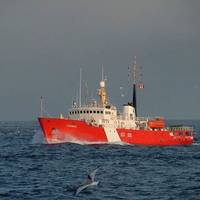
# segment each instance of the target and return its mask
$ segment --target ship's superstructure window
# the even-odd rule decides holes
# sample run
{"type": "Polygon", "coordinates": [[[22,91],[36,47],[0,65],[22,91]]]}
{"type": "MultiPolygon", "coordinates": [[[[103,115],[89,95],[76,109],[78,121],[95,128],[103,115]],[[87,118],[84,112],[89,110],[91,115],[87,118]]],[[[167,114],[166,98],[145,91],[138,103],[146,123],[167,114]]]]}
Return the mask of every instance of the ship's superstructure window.
{"type": "Polygon", "coordinates": [[[84,114],[103,114],[106,113],[104,114],[110,115],[111,113],[111,111],[106,111],[104,112],[104,110],[92,109],[90,110],[89,108],[88,110],[83,108],[83,110],[78,110],[80,109],[74,110],[69,111],[69,115],[84,114]]]}

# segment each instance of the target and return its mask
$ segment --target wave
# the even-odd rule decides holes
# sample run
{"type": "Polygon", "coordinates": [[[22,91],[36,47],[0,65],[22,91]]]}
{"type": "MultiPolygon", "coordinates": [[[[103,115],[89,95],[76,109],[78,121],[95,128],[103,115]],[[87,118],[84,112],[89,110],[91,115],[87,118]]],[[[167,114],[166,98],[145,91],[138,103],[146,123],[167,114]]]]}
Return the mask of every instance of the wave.
{"type": "Polygon", "coordinates": [[[119,141],[117,142],[96,142],[82,141],[75,139],[71,137],[69,138],[69,137],[62,140],[56,139],[52,139],[50,143],[49,141],[48,144],[56,144],[69,143],[73,144],[86,145],[119,145],[123,146],[127,145],[129,146],[133,146],[133,145],[119,141]]]}
{"type": "Polygon", "coordinates": [[[200,144],[200,143],[194,143],[191,145],[195,146],[199,146],[200,144]]]}

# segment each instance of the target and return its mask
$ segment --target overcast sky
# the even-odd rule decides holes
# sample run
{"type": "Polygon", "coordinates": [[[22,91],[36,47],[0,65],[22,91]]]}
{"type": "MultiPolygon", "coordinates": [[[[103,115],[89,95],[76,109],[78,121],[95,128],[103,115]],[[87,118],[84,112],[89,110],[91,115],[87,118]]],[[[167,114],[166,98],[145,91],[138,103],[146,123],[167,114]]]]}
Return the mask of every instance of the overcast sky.
{"type": "Polygon", "coordinates": [[[79,68],[83,68],[83,79],[88,83],[90,91],[95,98],[101,74],[101,66],[103,65],[107,80],[107,84],[111,102],[120,108],[123,103],[130,101],[131,89],[128,85],[128,67],[133,61],[134,55],[137,55],[137,61],[141,66],[142,79],[145,85],[145,89],[139,93],[139,116],[163,116],[169,119],[200,119],[200,11],[200,0],[194,0],[64,0],[0,0],[0,120],[36,120],[40,112],[39,103],[41,94],[45,99],[45,108],[51,116],[56,116],[60,113],[66,113],[71,104],[72,98],[76,96],[79,83],[79,68]],[[124,89],[120,90],[121,85],[124,89]],[[125,96],[121,97],[122,92],[125,96]]]}

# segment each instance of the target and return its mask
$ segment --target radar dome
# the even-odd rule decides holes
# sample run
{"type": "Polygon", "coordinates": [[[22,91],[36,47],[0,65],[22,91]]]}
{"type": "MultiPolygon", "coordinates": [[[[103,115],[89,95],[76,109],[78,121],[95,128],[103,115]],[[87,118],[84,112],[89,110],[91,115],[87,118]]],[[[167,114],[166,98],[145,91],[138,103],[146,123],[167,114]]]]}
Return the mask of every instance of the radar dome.
{"type": "Polygon", "coordinates": [[[100,81],[100,87],[105,87],[105,81],[100,81]]]}

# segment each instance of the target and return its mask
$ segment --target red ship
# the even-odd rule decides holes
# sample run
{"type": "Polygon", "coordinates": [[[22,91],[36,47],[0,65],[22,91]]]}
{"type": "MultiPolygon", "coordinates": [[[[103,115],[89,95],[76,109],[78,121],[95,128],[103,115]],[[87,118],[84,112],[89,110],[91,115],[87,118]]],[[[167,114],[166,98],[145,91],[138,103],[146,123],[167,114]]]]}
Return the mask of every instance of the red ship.
{"type": "MultiPolygon", "coordinates": [[[[98,103],[94,100],[82,105],[81,102],[81,88],[80,90],[79,105],[74,102],[72,107],[69,111],[68,115],[66,118],[62,116],[53,118],[42,116],[39,117],[39,122],[44,134],[44,137],[47,143],[56,143],[73,142],[91,144],[112,143],[125,143],[134,145],[149,146],[166,146],[189,145],[193,143],[194,137],[193,139],[194,132],[192,127],[186,126],[176,126],[166,127],[165,119],[160,117],[152,119],[137,116],[136,94],[137,82],[136,71],[137,65],[135,60],[133,67],[133,97],[132,102],[123,105],[123,110],[121,114],[118,112],[116,107],[109,102],[106,87],[106,83],[103,77],[100,83],[98,92],[99,98],[98,103]]],[[[80,82],[81,84],[81,77],[80,82]]]]}

